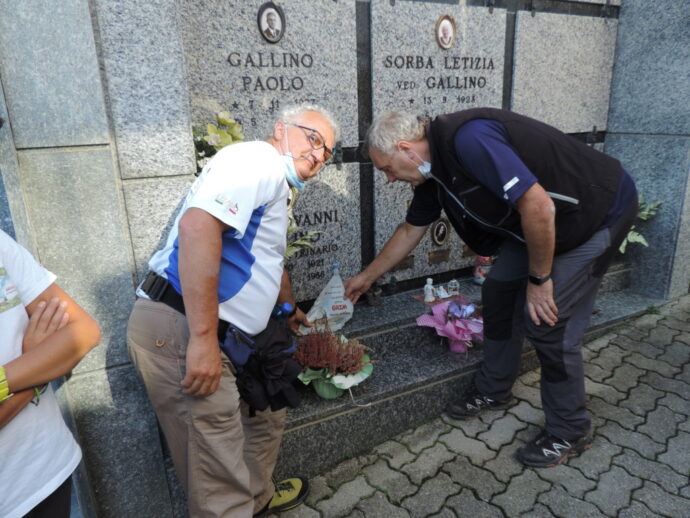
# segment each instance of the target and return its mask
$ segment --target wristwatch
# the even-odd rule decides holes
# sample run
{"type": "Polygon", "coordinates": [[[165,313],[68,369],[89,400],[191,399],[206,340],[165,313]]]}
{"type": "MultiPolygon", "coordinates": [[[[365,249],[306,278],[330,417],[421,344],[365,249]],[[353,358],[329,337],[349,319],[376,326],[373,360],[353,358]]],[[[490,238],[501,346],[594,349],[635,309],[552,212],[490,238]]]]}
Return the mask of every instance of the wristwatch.
{"type": "Polygon", "coordinates": [[[530,283],[537,285],[542,285],[551,279],[551,274],[548,274],[544,276],[540,276],[530,273],[528,275],[528,279],[530,283]]]}

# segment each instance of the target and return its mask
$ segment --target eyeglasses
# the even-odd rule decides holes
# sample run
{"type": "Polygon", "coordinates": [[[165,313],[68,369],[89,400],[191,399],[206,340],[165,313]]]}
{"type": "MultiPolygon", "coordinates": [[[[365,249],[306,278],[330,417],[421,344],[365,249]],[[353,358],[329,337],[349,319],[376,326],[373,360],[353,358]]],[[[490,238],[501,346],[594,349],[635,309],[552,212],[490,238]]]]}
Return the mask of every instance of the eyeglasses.
{"type": "Polygon", "coordinates": [[[316,151],[317,150],[324,149],[324,159],[323,161],[324,165],[328,165],[331,161],[333,157],[333,150],[326,146],[324,137],[315,129],[300,125],[299,124],[289,123],[288,126],[300,128],[305,135],[312,149],[316,151]]]}

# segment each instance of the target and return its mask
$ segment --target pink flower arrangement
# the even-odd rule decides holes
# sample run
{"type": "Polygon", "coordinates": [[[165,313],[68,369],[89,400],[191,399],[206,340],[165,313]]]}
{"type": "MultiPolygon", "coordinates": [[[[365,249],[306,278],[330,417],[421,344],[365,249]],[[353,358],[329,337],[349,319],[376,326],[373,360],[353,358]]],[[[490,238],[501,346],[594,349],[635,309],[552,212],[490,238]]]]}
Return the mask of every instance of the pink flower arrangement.
{"type": "Polygon", "coordinates": [[[453,300],[439,303],[432,306],[432,314],[424,314],[416,319],[417,325],[435,328],[438,335],[449,339],[449,347],[452,352],[466,352],[471,345],[474,338],[483,340],[483,321],[474,304],[470,304],[460,296],[453,300]]]}

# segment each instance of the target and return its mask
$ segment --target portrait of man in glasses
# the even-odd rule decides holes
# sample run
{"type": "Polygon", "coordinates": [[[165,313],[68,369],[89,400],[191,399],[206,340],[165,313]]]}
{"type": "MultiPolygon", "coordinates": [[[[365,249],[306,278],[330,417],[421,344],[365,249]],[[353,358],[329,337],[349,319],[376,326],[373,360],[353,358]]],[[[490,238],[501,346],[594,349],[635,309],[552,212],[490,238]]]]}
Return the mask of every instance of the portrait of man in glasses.
{"type": "MultiPolygon", "coordinates": [[[[307,496],[308,480],[296,477],[274,484],[272,478],[285,421],[285,403],[257,409],[241,398],[236,381],[237,365],[220,348],[219,339],[236,331],[252,340],[269,326],[276,304],[287,302],[296,308],[289,279],[284,267],[290,186],[301,190],[331,159],[338,132],[334,118],[322,108],[311,105],[285,108],[273,125],[271,136],[265,141],[244,142],[225,147],[210,160],[187,193],[164,245],[149,261],[149,272],[139,288],[127,330],[129,353],[141,377],[167,440],[178,476],[185,490],[190,516],[262,516],[297,506],[307,496]]],[[[300,324],[310,325],[301,309],[295,309],[281,325],[296,331],[300,324]]]]}

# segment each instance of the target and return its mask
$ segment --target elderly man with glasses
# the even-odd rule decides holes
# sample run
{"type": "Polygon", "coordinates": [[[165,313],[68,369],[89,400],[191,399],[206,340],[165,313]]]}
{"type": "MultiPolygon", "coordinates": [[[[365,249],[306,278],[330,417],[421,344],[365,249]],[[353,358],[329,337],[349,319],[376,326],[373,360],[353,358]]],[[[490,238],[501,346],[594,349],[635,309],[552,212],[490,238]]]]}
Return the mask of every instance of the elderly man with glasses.
{"type": "MultiPolygon", "coordinates": [[[[330,160],[339,129],[329,113],[313,105],[285,109],[275,123],[269,140],[241,143],[221,149],[208,163],[187,194],[163,248],[152,256],[147,276],[137,290],[138,297],[129,321],[127,336],[130,355],[144,383],[168,443],[176,470],[186,493],[191,517],[242,517],[261,516],[295,507],[305,499],[309,487],[305,479],[293,478],[274,485],[272,478],[285,421],[285,405],[292,406],[287,383],[285,399],[274,398],[265,410],[253,402],[236,382],[246,370],[233,354],[234,348],[284,337],[289,350],[285,321],[281,325],[274,317],[277,304],[294,301],[283,263],[286,243],[289,186],[301,189],[330,160]]],[[[291,330],[307,320],[299,309],[288,314],[291,330]]]]}

